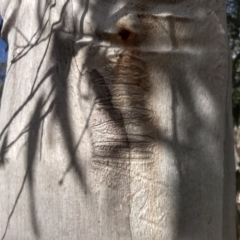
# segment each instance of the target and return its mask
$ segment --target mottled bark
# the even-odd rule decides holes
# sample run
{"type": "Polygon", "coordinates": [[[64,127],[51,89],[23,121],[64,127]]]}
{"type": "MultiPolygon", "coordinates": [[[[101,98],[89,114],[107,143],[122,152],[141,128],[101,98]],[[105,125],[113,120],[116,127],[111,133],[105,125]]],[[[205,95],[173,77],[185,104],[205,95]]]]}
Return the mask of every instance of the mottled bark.
{"type": "Polygon", "coordinates": [[[2,33],[9,44],[9,60],[0,116],[0,158],[0,232],[2,239],[90,239],[125,239],[146,240],[150,239],[177,240],[235,240],[235,184],[229,96],[231,92],[229,73],[228,50],[224,1],[206,0],[177,0],[146,1],[140,0],[121,1],[99,0],[92,1],[64,0],[18,1],[1,0],[0,11],[4,19],[2,33]]]}

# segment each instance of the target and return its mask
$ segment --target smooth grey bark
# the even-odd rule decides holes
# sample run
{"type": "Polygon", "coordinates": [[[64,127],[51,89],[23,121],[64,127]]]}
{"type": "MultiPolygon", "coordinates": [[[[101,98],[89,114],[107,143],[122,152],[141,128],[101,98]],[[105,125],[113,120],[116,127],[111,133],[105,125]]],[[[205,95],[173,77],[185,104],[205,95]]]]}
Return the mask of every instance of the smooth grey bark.
{"type": "Polygon", "coordinates": [[[141,0],[119,1],[100,0],[16,1],[1,0],[0,9],[4,22],[2,34],[9,43],[9,61],[0,114],[1,159],[0,178],[0,239],[113,239],[214,240],[236,240],[234,162],[229,98],[231,94],[225,12],[225,2],[212,0],[177,0],[145,1],[141,0]]]}

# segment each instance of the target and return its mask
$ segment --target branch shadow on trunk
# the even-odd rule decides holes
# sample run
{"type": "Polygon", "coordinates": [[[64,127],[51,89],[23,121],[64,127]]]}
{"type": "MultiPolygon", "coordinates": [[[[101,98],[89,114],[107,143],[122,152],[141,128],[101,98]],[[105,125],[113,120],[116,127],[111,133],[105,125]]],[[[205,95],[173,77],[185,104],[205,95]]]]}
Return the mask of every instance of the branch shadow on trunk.
{"type": "MultiPolygon", "coordinates": [[[[131,164],[146,162],[146,164],[155,165],[151,161],[153,153],[151,149],[153,142],[167,146],[173,157],[179,180],[175,179],[174,188],[176,195],[173,201],[176,209],[174,226],[176,236],[197,239],[202,229],[198,227],[197,217],[202,215],[201,209],[195,208],[194,212],[188,206],[200,201],[199,197],[203,188],[205,177],[218,178],[216,172],[208,166],[203,153],[199,152],[197,157],[189,155],[195,151],[191,141],[196,142],[201,130],[207,132],[209,127],[200,115],[195,104],[195,99],[187,73],[185,62],[190,55],[183,55],[179,57],[175,50],[179,48],[173,19],[168,19],[170,33],[169,36],[173,46],[172,53],[151,53],[155,54],[162,54],[163,62],[156,62],[153,68],[163,72],[168,78],[169,88],[172,95],[172,104],[171,108],[172,116],[169,120],[173,127],[173,135],[171,139],[164,134],[161,127],[152,122],[152,114],[155,110],[151,109],[147,99],[152,87],[147,83],[150,75],[147,71],[148,67],[144,60],[147,54],[139,51],[141,40],[147,41],[150,36],[140,36],[126,28],[122,28],[114,34],[106,32],[102,29],[96,29],[95,39],[109,41],[111,46],[107,48],[90,46],[86,53],[86,58],[84,65],[90,88],[94,96],[90,101],[92,105],[85,120],[84,126],[77,143],[74,138],[75,130],[71,123],[71,113],[69,103],[70,73],[74,58],[84,46],[75,42],[76,33],[80,32],[80,39],[84,37],[84,19],[89,9],[89,0],[86,0],[85,7],[80,23],[80,29],[66,33],[64,24],[66,9],[70,1],[66,1],[62,9],[59,20],[51,25],[50,32],[46,37],[42,37],[47,29],[49,19],[44,23],[43,19],[39,19],[40,27],[17,57],[13,59],[10,68],[20,60],[41,43],[47,41],[46,47],[33,78],[31,91],[23,103],[12,115],[0,134],[2,141],[0,156],[0,167],[5,165],[5,155],[14,144],[26,134],[28,135],[27,141],[26,172],[11,211],[8,218],[2,240],[6,237],[8,227],[26,182],[28,183],[32,228],[36,237],[42,236],[37,215],[37,210],[35,186],[36,182],[35,171],[39,158],[41,159],[41,139],[44,130],[42,126],[46,117],[52,115],[55,122],[59,125],[66,151],[70,160],[67,167],[58,183],[62,185],[67,174],[72,169],[84,194],[89,194],[86,180],[88,172],[84,172],[83,160],[78,156],[77,151],[85,133],[90,132],[93,149],[91,163],[96,172],[106,168],[108,172],[108,178],[104,183],[109,187],[106,193],[109,204],[114,200],[115,205],[121,206],[126,210],[120,212],[115,220],[113,211],[106,209],[109,224],[125,221],[123,232],[129,228],[129,238],[133,238],[131,230],[131,198],[124,199],[123,193],[126,189],[131,196],[131,176],[135,174],[131,168],[131,164]],[[37,99],[33,113],[27,126],[20,131],[19,135],[9,143],[8,129],[26,106],[37,99]],[[108,59],[108,51],[112,46],[122,48],[116,61],[109,60],[109,68],[92,69],[92,61],[108,59]],[[178,113],[183,109],[186,113],[186,117],[181,121],[187,139],[185,143],[179,135],[179,124],[178,113]],[[52,64],[39,81],[38,79],[47,54],[51,56],[52,64]],[[52,86],[47,97],[40,94],[46,81],[52,86]],[[194,226],[195,232],[191,236],[186,235],[188,225],[194,226]],[[132,133],[131,125],[139,127],[138,132],[132,133]],[[119,198],[115,199],[114,194],[119,190],[119,198]],[[38,33],[39,37],[32,44],[32,40],[38,33]],[[138,36],[131,42],[131,35],[138,36]],[[206,170],[200,174],[198,168],[206,170]],[[167,64],[171,62],[172,72],[167,64]],[[192,163],[186,163],[190,158],[192,163]],[[125,219],[126,212],[129,217],[125,219]],[[199,128],[195,130],[198,123],[199,128]],[[119,92],[122,97],[118,97],[119,92]]],[[[131,5],[127,4],[120,11],[111,16],[113,21],[125,15],[131,5]]],[[[97,25],[98,20],[94,13],[97,8],[92,10],[92,22],[97,25]]],[[[204,81],[201,84],[213,95],[212,91],[204,81]]],[[[104,9],[104,14],[110,15],[110,6],[104,9]]],[[[205,186],[211,199],[211,186],[205,186]]],[[[50,5],[50,0],[47,7],[51,9],[56,6],[56,2],[50,5]]],[[[211,224],[213,216],[209,215],[207,224],[211,224]]],[[[211,159],[211,152],[208,148],[205,152],[211,159]]],[[[199,73],[199,79],[204,79],[204,73],[199,73]]],[[[141,27],[147,31],[148,25],[141,27]]],[[[142,209],[143,210],[148,199],[147,197],[142,209]]]]}
{"type": "MultiPolygon", "coordinates": [[[[66,16],[66,8],[69,4],[69,0],[63,5],[59,20],[53,23],[49,31],[47,27],[49,20],[43,21],[47,8],[52,9],[56,6],[56,2],[50,5],[50,0],[41,19],[39,19],[40,24],[38,29],[26,46],[22,47],[21,51],[11,62],[8,73],[13,66],[26,57],[29,52],[34,50],[40,43],[47,41],[46,48],[43,54],[33,80],[32,88],[30,93],[18,108],[12,115],[7,123],[2,129],[0,136],[2,140],[1,149],[1,167],[6,165],[6,160],[5,155],[23,136],[28,135],[28,138],[25,143],[27,147],[26,164],[26,171],[21,185],[10,213],[7,220],[5,230],[1,239],[5,239],[10,222],[20,198],[26,182],[28,183],[32,228],[35,236],[39,238],[41,234],[37,213],[36,197],[35,186],[36,182],[35,177],[35,168],[37,168],[37,163],[41,157],[41,151],[42,131],[45,131],[41,128],[45,119],[49,114],[54,115],[54,119],[60,124],[62,130],[63,138],[70,158],[69,169],[73,168],[80,183],[87,192],[84,177],[81,169],[80,162],[76,155],[76,147],[73,140],[73,130],[70,122],[67,99],[68,97],[68,79],[71,63],[73,56],[74,36],[72,32],[64,33],[64,19],[66,16]],[[29,125],[22,129],[17,137],[9,143],[7,130],[18,118],[19,114],[25,109],[27,105],[33,105],[37,99],[37,102],[34,108],[34,112],[30,119],[29,125]],[[50,43],[53,44],[50,53],[52,59],[55,65],[49,67],[42,78],[38,80],[46,57],[49,52],[50,43]],[[48,91],[47,97],[41,93],[45,83],[51,83],[52,87],[48,91]],[[43,37],[44,33],[49,32],[48,37],[43,37]],[[32,43],[33,39],[38,35],[37,40],[32,43]]],[[[80,137],[78,145],[82,139],[80,137]]],[[[84,129],[82,136],[86,130],[84,129]]]]}

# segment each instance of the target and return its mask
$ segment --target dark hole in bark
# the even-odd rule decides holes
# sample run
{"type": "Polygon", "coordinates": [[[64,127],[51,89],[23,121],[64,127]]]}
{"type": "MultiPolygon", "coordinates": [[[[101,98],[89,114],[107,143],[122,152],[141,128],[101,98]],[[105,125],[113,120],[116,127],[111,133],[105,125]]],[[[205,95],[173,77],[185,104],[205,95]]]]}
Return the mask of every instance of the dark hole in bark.
{"type": "Polygon", "coordinates": [[[119,32],[119,36],[123,39],[121,40],[127,40],[129,38],[130,34],[131,34],[129,30],[125,29],[121,29],[119,32]]]}

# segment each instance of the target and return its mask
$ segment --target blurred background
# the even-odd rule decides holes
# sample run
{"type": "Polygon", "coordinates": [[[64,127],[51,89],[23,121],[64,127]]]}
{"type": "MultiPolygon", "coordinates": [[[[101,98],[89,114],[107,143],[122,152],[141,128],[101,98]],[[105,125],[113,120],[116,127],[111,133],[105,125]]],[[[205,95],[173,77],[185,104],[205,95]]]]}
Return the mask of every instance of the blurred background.
{"type": "MultiPolygon", "coordinates": [[[[7,45],[2,39],[1,37],[0,40],[0,98],[2,94],[4,80],[5,78],[7,63],[6,64],[7,60],[7,45]]],[[[2,20],[1,15],[0,17],[0,29],[1,31],[3,21],[2,20]]]]}
{"type": "Polygon", "coordinates": [[[233,128],[234,134],[234,148],[235,152],[236,170],[236,181],[237,193],[236,194],[237,212],[238,236],[240,236],[240,0],[227,0],[227,19],[229,39],[229,43],[231,51],[232,65],[232,84],[233,88],[232,93],[232,107],[234,130],[233,128]]]}

